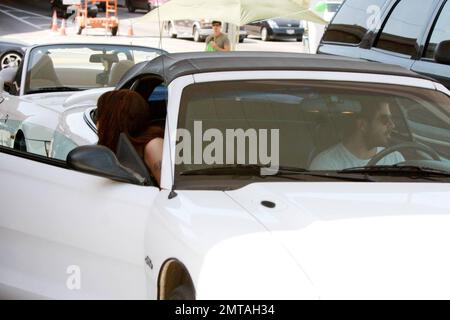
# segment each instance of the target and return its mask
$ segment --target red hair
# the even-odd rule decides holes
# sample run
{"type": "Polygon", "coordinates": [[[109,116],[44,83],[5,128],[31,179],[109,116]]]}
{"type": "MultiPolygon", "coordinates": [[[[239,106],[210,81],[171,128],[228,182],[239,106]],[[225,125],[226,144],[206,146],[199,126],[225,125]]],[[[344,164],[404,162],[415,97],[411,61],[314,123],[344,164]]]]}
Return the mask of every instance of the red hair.
{"type": "Polygon", "coordinates": [[[143,149],[148,142],[154,138],[159,137],[163,138],[163,130],[160,126],[152,125],[152,114],[149,104],[136,92],[127,89],[108,91],[98,98],[97,108],[98,136],[99,137],[98,144],[106,146],[115,152],[120,133],[125,133],[142,157],[143,149]]]}

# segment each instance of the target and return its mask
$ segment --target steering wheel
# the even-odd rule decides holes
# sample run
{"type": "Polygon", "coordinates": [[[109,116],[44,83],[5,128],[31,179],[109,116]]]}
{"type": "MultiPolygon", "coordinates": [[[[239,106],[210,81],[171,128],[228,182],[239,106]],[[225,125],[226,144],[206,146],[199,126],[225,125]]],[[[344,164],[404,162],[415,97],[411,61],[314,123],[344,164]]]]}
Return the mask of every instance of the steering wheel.
{"type": "Polygon", "coordinates": [[[441,161],[441,159],[438,153],[430,147],[416,142],[404,142],[406,143],[401,143],[387,148],[382,151],[374,156],[367,164],[367,166],[375,166],[378,162],[391,153],[406,149],[413,149],[424,152],[430,156],[432,160],[441,161]]]}

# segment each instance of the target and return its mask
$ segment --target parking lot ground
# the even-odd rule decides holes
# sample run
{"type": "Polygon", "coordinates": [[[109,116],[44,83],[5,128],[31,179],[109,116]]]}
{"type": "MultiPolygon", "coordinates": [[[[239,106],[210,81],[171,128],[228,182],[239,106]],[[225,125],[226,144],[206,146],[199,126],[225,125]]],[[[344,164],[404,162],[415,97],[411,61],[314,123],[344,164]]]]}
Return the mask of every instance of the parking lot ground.
{"type": "MultiPolygon", "coordinates": [[[[143,17],[144,12],[129,13],[125,8],[119,8],[119,17],[120,21],[118,35],[113,37],[104,29],[85,29],[82,35],[77,35],[77,27],[73,19],[69,19],[66,23],[66,37],[50,30],[51,18],[49,12],[47,16],[40,6],[37,10],[33,7],[19,6],[7,1],[0,1],[0,39],[9,39],[20,40],[30,44],[61,42],[90,42],[132,44],[162,48],[170,52],[182,52],[203,51],[206,44],[195,42],[191,39],[174,39],[167,37],[157,22],[145,23],[139,23],[138,20],[143,17]],[[130,25],[133,29],[134,36],[128,36],[130,25]]],[[[257,38],[248,38],[236,46],[236,51],[265,51],[296,52],[301,53],[305,51],[303,43],[294,40],[274,41],[264,42],[257,38]]],[[[58,25],[61,26],[61,19],[58,19],[58,25]]]]}

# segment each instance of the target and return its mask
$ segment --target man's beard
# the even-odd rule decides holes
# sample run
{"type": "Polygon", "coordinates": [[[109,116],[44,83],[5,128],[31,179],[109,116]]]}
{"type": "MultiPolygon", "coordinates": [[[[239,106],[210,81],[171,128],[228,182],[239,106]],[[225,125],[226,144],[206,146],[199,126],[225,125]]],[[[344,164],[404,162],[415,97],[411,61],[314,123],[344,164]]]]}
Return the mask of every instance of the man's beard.
{"type": "Polygon", "coordinates": [[[384,134],[385,138],[384,139],[375,135],[374,135],[369,132],[363,136],[363,139],[367,150],[371,150],[375,148],[382,147],[387,147],[389,144],[390,138],[390,134],[386,133],[384,134]]]}

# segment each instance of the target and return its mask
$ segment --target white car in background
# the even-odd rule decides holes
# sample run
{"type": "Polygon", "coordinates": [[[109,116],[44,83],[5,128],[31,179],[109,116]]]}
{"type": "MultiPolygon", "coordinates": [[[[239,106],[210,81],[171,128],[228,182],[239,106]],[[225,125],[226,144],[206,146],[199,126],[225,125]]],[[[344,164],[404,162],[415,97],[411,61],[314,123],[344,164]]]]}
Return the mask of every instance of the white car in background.
{"type": "MultiPolygon", "coordinates": [[[[53,139],[58,139],[58,133],[66,130],[61,127],[60,119],[63,113],[72,108],[83,108],[86,104],[90,106],[95,105],[99,95],[105,91],[112,90],[125,72],[137,63],[150,60],[165,52],[158,49],[139,46],[104,44],[72,43],[36,45],[28,48],[21,64],[18,69],[8,68],[0,73],[0,144],[26,152],[64,159],[67,153],[60,155],[52,150],[53,139]]],[[[85,135],[80,143],[95,142],[96,137],[85,135]]]]}
{"type": "MultiPolygon", "coordinates": [[[[149,102],[149,107],[166,109],[161,185],[154,185],[142,161],[126,139],[121,140],[116,154],[104,147],[91,144],[74,147],[65,161],[16,150],[7,145],[0,149],[0,296],[22,298],[95,299],[281,299],[450,298],[450,260],[445,253],[450,244],[450,92],[441,84],[398,67],[328,56],[254,52],[231,52],[227,53],[191,53],[163,55],[149,62],[135,65],[116,86],[134,90],[149,102]],[[339,141],[349,118],[360,113],[364,104],[387,100],[390,105],[395,130],[391,134],[391,144],[374,158],[371,166],[341,170],[307,170],[314,156],[339,141]],[[268,138],[250,134],[252,130],[278,132],[279,141],[270,142],[271,150],[278,150],[278,169],[270,175],[261,174],[268,164],[261,159],[255,164],[249,159],[257,143],[247,144],[246,140],[268,138]],[[232,129],[250,133],[244,138],[245,154],[232,154],[229,165],[220,164],[220,158],[235,148],[221,150],[220,137],[232,129]],[[405,161],[389,166],[378,166],[376,161],[393,152],[401,153],[405,161]],[[214,142],[216,161],[209,163],[201,157],[209,152],[214,142]],[[180,142],[190,146],[180,150],[180,142]]],[[[58,130],[63,129],[67,140],[74,131],[78,135],[94,134],[93,119],[84,107],[62,113],[58,130]]],[[[55,104],[63,99],[54,95],[55,104]]]]}

